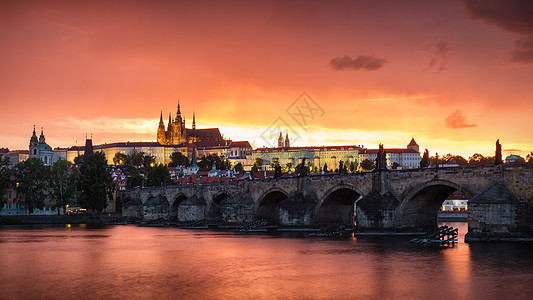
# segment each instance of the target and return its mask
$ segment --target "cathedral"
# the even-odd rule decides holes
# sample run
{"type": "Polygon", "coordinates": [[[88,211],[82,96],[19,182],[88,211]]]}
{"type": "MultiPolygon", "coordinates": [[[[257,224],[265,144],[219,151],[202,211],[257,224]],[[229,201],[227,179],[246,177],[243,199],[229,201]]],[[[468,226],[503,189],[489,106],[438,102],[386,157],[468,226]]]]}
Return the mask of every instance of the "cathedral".
{"type": "Polygon", "coordinates": [[[192,128],[186,128],[185,122],[186,124],[185,118],[182,119],[179,102],[178,104],[176,118],[173,121],[170,112],[169,115],[168,125],[165,129],[162,112],[161,113],[160,120],[157,132],[157,142],[162,145],[177,145],[186,143],[210,141],[223,141],[223,138],[218,128],[214,128],[196,129],[195,116],[193,112],[192,128]]]}

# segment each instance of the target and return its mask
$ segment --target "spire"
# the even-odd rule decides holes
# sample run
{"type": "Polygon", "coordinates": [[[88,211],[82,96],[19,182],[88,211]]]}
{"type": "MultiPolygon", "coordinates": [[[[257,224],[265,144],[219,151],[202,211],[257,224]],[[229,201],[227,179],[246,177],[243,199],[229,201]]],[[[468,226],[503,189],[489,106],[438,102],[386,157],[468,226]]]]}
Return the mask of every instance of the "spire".
{"type": "Polygon", "coordinates": [[[196,167],[197,165],[196,149],[196,145],[197,144],[193,143],[193,149],[191,161],[191,166],[196,167]]]}
{"type": "Polygon", "coordinates": [[[179,100],[178,98],[177,114],[177,117],[180,117],[181,115],[180,107],[179,100]]]}
{"type": "Polygon", "coordinates": [[[282,133],[281,130],[279,135],[278,142],[278,147],[280,148],[284,146],[283,135],[282,137],[282,133]]]}
{"type": "Polygon", "coordinates": [[[195,113],[193,110],[193,114],[192,129],[195,130],[196,129],[195,118],[195,113]]]}
{"type": "Polygon", "coordinates": [[[288,130],[286,133],[285,143],[285,147],[288,148],[290,147],[290,143],[288,134],[288,130]]]}
{"type": "Polygon", "coordinates": [[[41,127],[41,133],[39,139],[39,143],[45,143],[45,139],[44,134],[43,127],[41,127]]]}
{"type": "Polygon", "coordinates": [[[161,110],[160,120],[160,124],[164,123],[163,122],[162,116],[162,112],[161,110]]]}
{"type": "Polygon", "coordinates": [[[30,145],[38,142],[37,135],[36,137],[35,124],[33,127],[33,133],[30,139],[30,145]]]}

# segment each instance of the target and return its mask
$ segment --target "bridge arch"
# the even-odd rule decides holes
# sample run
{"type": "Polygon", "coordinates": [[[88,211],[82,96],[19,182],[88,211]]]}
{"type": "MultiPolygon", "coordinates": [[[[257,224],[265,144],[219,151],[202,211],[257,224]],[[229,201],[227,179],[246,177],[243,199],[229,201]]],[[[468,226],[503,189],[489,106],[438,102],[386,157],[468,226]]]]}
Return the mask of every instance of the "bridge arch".
{"type": "Polygon", "coordinates": [[[172,204],[170,208],[170,217],[171,221],[178,221],[178,215],[179,207],[180,203],[187,199],[189,197],[183,193],[178,193],[180,194],[176,195],[172,202],[172,204]]]}
{"type": "Polygon", "coordinates": [[[145,220],[151,220],[168,219],[169,215],[169,203],[167,199],[164,195],[150,195],[147,199],[143,204],[143,211],[145,220]]]}
{"type": "Polygon", "coordinates": [[[141,203],[144,205],[150,198],[154,198],[160,195],[160,191],[158,190],[149,190],[148,192],[141,195],[141,203]]]}
{"type": "Polygon", "coordinates": [[[223,201],[230,197],[230,194],[226,192],[221,192],[217,194],[209,200],[208,201],[208,208],[207,219],[210,221],[215,221],[219,222],[222,221],[222,211],[223,201]]]}
{"type": "Polygon", "coordinates": [[[320,200],[315,209],[315,223],[341,223],[347,225],[354,225],[354,203],[363,194],[359,189],[352,185],[348,184],[339,184],[329,189],[320,200]]]}
{"type": "Polygon", "coordinates": [[[273,223],[280,223],[280,202],[288,198],[289,194],[285,190],[275,187],[273,187],[264,192],[258,199],[256,203],[255,214],[256,218],[261,219],[266,219],[273,223]]]}
{"type": "Polygon", "coordinates": [[[421,183],[407,192],[396,212],[396,224],[400,227],[412,227],[427,228],[437,226],[437,217],[439,209],[446,198],[458,189],[470,199],[473,195],[468,188],[451,181],[445,180],[432,180],[421,183]]]}

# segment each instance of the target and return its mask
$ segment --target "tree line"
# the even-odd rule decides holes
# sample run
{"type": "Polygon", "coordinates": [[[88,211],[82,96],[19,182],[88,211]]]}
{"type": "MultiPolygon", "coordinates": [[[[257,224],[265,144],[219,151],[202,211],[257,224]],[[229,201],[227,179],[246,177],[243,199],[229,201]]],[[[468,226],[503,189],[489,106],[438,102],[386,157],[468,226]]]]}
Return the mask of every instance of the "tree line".
{"type": "Polygon", "coordinates": [[[26,209],[30,215],[37,209],[43,209],[47,200],[53,203],[59,214],[61,207],[65,213],[67,206],[77,200],[78,205],[89,210],[94,214],[103,210],[107,204],[107,200],[112,198],[115,187],[104,153],[96,152],[86,157],[80,167],[65,160],[59,160],[51,167],[44,165],[42,161],[36,158],[31,158],[17,164],[12,168],[2,167],[0,171],[0,179],[1,209],[6,200],[5,195],[8,189],[13,189],[16,193],[15,201],[26,209]]]}

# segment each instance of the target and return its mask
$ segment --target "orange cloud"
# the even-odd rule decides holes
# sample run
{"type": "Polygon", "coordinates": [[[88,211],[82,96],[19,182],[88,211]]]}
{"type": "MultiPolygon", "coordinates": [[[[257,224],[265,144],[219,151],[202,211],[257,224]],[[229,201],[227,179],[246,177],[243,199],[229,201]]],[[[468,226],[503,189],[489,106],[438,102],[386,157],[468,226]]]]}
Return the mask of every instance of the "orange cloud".
{"type": "Polygon", "coordinates": [[[387,60],[375,56],[361,55],[354,59],[347,55],[340,57],[336,57],[331,60],[329,64],[330,67],[335,70],[341,70],[354,71],[358,70],[375,71],[381,68],[387,60]]]}
{"type": "Polygon", "coordinates": [[[466,122],[466,118],[462,113],[459,109],[454,112],[446,118],[446,128],[459,129],[471,127],[475,127],[478,125],[474,124],[469,124],[466,122]]]}

